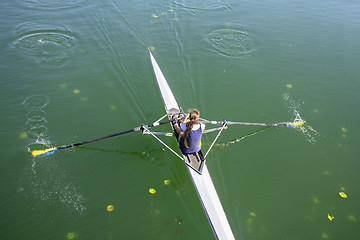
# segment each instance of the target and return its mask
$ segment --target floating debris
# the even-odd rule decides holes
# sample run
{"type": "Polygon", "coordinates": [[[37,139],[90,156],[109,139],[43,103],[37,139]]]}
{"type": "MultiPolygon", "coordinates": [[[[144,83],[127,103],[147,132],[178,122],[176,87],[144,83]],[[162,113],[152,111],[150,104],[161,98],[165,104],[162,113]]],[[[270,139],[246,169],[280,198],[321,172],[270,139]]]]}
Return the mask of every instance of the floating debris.
{"type": "Polygon", "coordinates": [[[67,89],[68,85],[65,83],[61,84],[60,83],[60,88],[63,89],[67,89]]]}
{"type": "Polygon", "coordinates": [[[107,207],[107,211],[110,212],[114,210],[114,206],[112,205],[108,205],[107,207]]]}
{"type": "Polygon", "coordinates": [[[80,92],[80,90],[78,89],[74,89],[73,92],[75,94],[79,94],[80,92]]]}
{"type": "Polygon", "coordinates": [[[164,184],[166,185],[170,185],[171,184],[171,180],[170,179],[166,179],[165,181],[164,179],[164,184]]]}
{"type": "Polygon", "coordinates": [[[250,212],[250,216],[255,217],[257,215],[253,212],[250,212]]]}
{"type": "Polygon", "coordinates": [[[347,133],[349,131],[344,127],[342,127],[341,130],[343,133],[347,133]]]}
{"type": "Polygon", "coordinates": [[[112,110],[116,110],[116,106],[114,105],[110,105],[110,109],[112,110]]]}
{"type": "Polygon", "coordinates": [[[328,216],[328,218],[331,222],[334,218],[334,216],[329,213],[328,216]]]}
{"type": "Polygon", "coordinates": [[[21,132],[19,136],[20,139],[26,139],[28,137],[26,132],[21,132]]]}
{"type": "Polygon", "coordinates": [[[152,195],[156,193],[156,190],[154,188],[150,188],[149,191],[150,195],[151,193],[152,195]]]}
{"type": "Polygon", "coordinates": [[[159,17],[155,14],[150,15],[154,18],[158,18],[159,17]]]}
{"type": "Polygon", "coordinates": [[[347,194],[345,192],[341,191],[340,190],[339,195],[343,198],[347,198],[347,194]]]}
{"type": "Polygon", "coordinates": [[[70,232],[66,234],[66,239],[68,240],[72,240],[76,238],[77,238],[77,234],[74,232],[70,232]]]}
{"type": "Polygon", "coordinates": [[[291,84],[287,84],[286,87],[290,89],[294,88],[293,87],[293,85],[291,84]]]}
{"type": "Polygon", "coordinates": [[[174,217],[174,221],[179,224],[181,224],[182,219],[180,217],[176,217],[175,219],[174,217]]]}
{"type": "Polygon", "coordinates": [[[357,221],[356,217],[354,215],[350,215],[349,214],[348,219],[355,222],[356,221],[357,221]]]}
{"type": "Polygon", "coordinates": [[[312,199],[315,205],[316,203],[316,205],[320,204],[320,200],[318,198],[314,197],[312,198],[314,199],[312,199]]]}
{"type": "Polygon", "coordinates": [[[327,235],[324,231],[321,235],[321,238],[326,239],[328,239],[329,235],[328,237],[328,233],[327,235]]]}

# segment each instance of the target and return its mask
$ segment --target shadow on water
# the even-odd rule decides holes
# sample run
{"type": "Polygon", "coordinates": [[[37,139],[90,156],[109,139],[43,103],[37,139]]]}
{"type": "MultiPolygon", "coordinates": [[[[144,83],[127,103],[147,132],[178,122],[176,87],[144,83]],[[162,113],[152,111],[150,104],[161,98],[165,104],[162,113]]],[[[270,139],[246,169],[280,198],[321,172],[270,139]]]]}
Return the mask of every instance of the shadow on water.
{"type": "Polygon", "coordinates": [[[97,148],[93,147],[79,146],[78,149],[81,149],[93,151],[108,153],[115,153],[121,155],[137,156],[139,159],[162,167],[165,166],[165,162],[163,158],[156,157],[152,156],[153,153],[166,151],[163,149],[158,149],[146,150],[149,148],[147,147],[142,151],[136,151],[134,152],[121,150],[117,149],[113,149],[97,148]]]}

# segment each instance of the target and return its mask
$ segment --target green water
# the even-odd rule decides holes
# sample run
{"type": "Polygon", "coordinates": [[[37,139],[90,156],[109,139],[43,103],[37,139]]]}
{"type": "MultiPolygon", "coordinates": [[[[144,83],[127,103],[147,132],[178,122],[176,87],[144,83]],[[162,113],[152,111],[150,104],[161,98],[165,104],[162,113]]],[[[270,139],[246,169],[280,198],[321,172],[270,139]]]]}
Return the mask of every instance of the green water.
{"type": "MultiPolygon", "coordinates": [[[[186,169],[180,161],[151,137],[135,133],[90,144],[74,149],[58,150],[55,154],[33,158],[27,150],[74,143],[132,128],[142,123],[151,123],[165,114],[146,49],[150,46],[180,105],[185,109],[197,106],[205,119],[256,122],[280,122],[293,120],[295,109],[307,122],[303,129],[280,127],[259,131],[262,127],[233,126],[223,133],[207,159],[208,167],[236,239],[360,239],[359,140],[359,112],[360,3],[356,1],[291,1],[183,0],[157,1],[16,0],[0,2],[0,45],[2,52],[0,57],[1,161],[0,239],[214,239],[213,235],[186,169]],[[339,196],[339,191],[344,191],[349,198],[344,199],[339,196]],[[115,210],[109,213],[105,207],[114,204],[115,210]],[[150,195],[149,188],[156,188],[156,194],[150,195]],[[163,184],[166,179],[172,180],[170,185],[163,184]],[[328,213],[335,217],[331,222],[328,218],[328,213]]],[[[203,137],[203,147],[206,151],[216,134],[210,134],[203,137]]],[[[162,139],[175,149],[175,139],[162,139]]],[[[162,126],[158,131],[170,131],[170,126],[162,126]]]]}

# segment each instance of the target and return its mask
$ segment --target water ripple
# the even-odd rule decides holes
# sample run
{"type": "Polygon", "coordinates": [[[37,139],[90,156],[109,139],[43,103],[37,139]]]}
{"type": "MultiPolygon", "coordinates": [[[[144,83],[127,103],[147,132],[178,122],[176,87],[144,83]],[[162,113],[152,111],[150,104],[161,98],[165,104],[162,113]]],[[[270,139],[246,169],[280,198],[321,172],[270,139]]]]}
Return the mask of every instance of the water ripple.
{"type": "Polygon", "coordinates": [[[204,39],[210,46],[212,48],[217,52],[222,55],[233,57],[239,57],[244,55],[248,55],[254,52],[254,44],[252,39],[245,28],[218,28],[208,32],[204,34],[204,39]]]}
{"type": "Polygon", "coordinates": [[[48,128],[46,127],[47,121],[45,117],[45,108],[48,104],[50,100],[46,97],[41,95],[34,95],[26,98],[23,102],[24,107],[27,112],[28,118],[26,122],[27,136],[35,140],[34,144],[38,144],[43,143],[43,145],[47,145],[50,143],[46,139],[48,132],[48,128]]]}
{"type": "Polygon", "coordinates": [[[70,55],[74,52],[75,44],[77,38],[73,32],[63,27],[56,27],[44,24],[28,23],[20,26],[16,29],[13,38],[12,44],[23,53],[23,54],[32,58],[39,63],[43,64],[46,63],[51,64],[62,65],[68,60],[70,55]]]}
{"type": "Polygon", "coordinates": [[[47,10],[66,9],[76,7],[80,7],[85,0],[65,0],[67,1],[61,0],[29,0],[23,1],[18,0],[19,4],[20,4],[25,7],[39,9],[47,10]]]}
{"type": "Polygon", "coordinates": [[[208,1],[200,0],[175,0],[174,2],[175,4],[184,8],[195,10],[209,10],[223,8],[227,8],[224,4],[222,0],[206,0],[208,1]]]}

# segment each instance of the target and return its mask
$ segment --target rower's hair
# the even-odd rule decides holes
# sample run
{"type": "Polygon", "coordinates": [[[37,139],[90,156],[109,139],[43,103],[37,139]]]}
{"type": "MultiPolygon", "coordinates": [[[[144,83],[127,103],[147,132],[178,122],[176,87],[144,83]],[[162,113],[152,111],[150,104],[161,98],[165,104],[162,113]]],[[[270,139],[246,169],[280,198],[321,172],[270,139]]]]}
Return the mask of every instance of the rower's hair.
{"type": "Polygon", "coordinates": [[[200,111],[197,110],[197,109],[193,109],[190,111],[189,118],[190,121],[186,123],[186,127],[187,127],[184,133],[185,140],[186,139],[187,139],[192,128],[194,124],[197,124],[199,120],[200,115],[200,111]]]}

